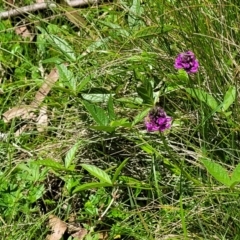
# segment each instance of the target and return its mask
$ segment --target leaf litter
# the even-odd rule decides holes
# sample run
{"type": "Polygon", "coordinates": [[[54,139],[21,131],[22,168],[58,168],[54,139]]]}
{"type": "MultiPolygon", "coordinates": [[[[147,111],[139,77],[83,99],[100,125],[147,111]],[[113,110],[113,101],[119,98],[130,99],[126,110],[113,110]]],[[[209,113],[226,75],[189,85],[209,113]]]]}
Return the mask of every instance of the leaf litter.
{"type": "Polygon", "coordinates": [[[49,225],[51,229],[52,233],[51,235],[47,235],[47,236],[46,240],[60,240],[67,229],[67,224],[61,220],[61,219],[54,215],[50,215],[49,218],[49,225]]]}
{"type": "MultiPolygon", "coordinates": [[[[24,105],[16,106],[10,109],[3,114],[3,119],[5,123],[7,123],[14,118],[18,117],[21,119],[26,120],[26,119],[35,121],[36,123],[38,132],[43,132],[46,128],[48,124],[47,107],[42,106],[40,110],[39,107],[54,85],[59,78],[59,76],[58,72],[56,68],[53,68],[46,78],[39,90],[36,93],[33,101],[28,105],[24,105]],[[37,116],[36,117],[35,111],[37,110],[39,109],[39,115],[37,116]]],[[[14,136],[19,136],[23,131],[17,131],[14,136]]]]}
{"type": "Polygon", "coordinates": [[[87,235],[88,231],[80,226],[77,227],[71,224],[68,224],[61,220],[61,219],[54,215],[50,215],[49,218],[49,226],[52,232],[51,235],[47,235],[46,240],[60,240],[66,232],[68,235],[73,237],[77,240],[83,240],[86,235],[87,235]]]}

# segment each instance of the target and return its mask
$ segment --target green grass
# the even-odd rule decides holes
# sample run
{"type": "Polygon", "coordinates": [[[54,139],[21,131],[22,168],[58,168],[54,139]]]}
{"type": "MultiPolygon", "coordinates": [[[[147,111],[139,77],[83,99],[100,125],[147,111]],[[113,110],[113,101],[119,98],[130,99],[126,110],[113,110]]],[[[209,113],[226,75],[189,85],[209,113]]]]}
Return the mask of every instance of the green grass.
{"type": "MultiPolygon", "coordinates": [[[[1,115],[11,108],[31,103],[46,77],[55,67],[58,71],[59,78],[34,112],[36,116],[25,119],[21,116],[6,122],[2,118],[0,122],[2,138],[0,144],[0,231],[2,239],[45,239],[51,232],[48,220],[50,214],[54,214],[66,223],[80,225],[89,231],[85,239],[103,239],[101,234],[106,233],[106,239],[142,240],[155,239],[205,239],[240,240],[239,187],[240,175],[238,171],[239,153],[239,72],[240,4],[233,0],[225,2],[219,0],[163,1],[124,0],[103,3],[97,6],[78,9],[67,9],[62,6],[56,9],[0,21],[0,43],[1,115]],[[143,119],[154,104],[158,104],[174,119],[171,129],[163,133],[147,133],[143,119]],[[174,61],[177,55],[187,50],[194,52],[200,64],[199,73],[187,75],[174,69],[174,61]],[[46,110],[49,125],[42,131],[38,130],[36,123],[41,107],[46,110]],[[26,26],[34,36],[32,40],[16,34],[14,29],[18,24],[26,26]],[[20,136],[15,133],[26,125],[20,136]]],[[[62,239],[73,239],[68,231],[62,239]]],[[[0,9],[6,8],[6,2],[0,4],[0,9]]],[[[22,1],[21,6],[30,2],[22,1]]]]}

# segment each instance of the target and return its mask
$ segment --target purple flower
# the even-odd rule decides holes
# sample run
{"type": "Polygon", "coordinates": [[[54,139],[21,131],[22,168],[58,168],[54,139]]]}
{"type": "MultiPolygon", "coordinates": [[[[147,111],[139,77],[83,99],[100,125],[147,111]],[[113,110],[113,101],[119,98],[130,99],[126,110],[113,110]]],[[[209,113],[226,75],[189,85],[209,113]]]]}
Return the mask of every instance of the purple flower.
{"type": "Polygon", "coordinates": [[[198,70],[199,65],[198,61],[195,56],[193,52],[189,51],[182,53],[179,54],[175,60],[174,68],[175,67],[177,69],[183,69],[188,73],[196,73],[198,70]]]}
{"type": "Polygon", "coordinates": [[[159,131],[163,132],[165,130],[170,128],[172,119],[171,117],[167,116],[166,112],[161,108],[159,107],[155,107],[150,111],[148,115],[145,119],[145,125],[147,129],[147,131],[151,132],[155,131],[159,131]]]}

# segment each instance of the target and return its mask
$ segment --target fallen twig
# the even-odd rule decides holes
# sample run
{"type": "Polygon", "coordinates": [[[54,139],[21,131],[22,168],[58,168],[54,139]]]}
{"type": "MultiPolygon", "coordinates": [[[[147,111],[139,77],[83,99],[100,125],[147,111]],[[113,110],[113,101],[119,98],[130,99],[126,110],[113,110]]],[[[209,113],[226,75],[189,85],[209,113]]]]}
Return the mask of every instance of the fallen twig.
{"type": "Polygon", "coordinates": [[[112,197],[113,197],[108,206],[105,210],[101,215],[98,220],[99,221],[103,220],[102,219],[108,211],[116,199],[120,197],[119,196],[118,194],[117,196],[118,188],[115,190],[114,189],[112,193],[112,197]]]}
{"type": "MultiPolygon", "coordinates": [[[[0,14],[0,20],[3,19],[9,18],[15,16],[32,12],[49,8],[53,8],[57,7],[57,4],[53,2],[47,2],[43,3],[38,3],[22,7],[16,9],[12,9],[8,11],[2,12],[0,14]]],[[[101,0],[71,0],[73,1],[67,0],[66,3],[71,7],[79,7],[86,6],[91,4],[92,5],[101,2],[101,0]]]]}

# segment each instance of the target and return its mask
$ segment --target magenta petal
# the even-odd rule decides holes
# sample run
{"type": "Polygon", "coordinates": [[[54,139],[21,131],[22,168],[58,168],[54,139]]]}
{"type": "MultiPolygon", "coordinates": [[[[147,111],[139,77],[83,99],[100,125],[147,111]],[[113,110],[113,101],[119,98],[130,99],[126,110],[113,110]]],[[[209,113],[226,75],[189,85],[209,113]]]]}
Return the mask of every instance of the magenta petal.
{"type": "Polygon", "coordinates": [[[188,73],[196,73],[198,71],[199,65],[198,61],[195,56],[193,52],[189,51],[182,53],[179,54],[175,60],[174,68],[175,67],[177,69],[183,69],[188,73]]]}
{"type": "Polygon", "coordinates": [[[159,107],[155,107],[150,111],[148,115],[145,119],[145,125],[147,129],[148,132],[159,131],[163,131],[170,128],[172,119],[171,117],[167,116],[166,112],[161,108],[159,107]]]}

